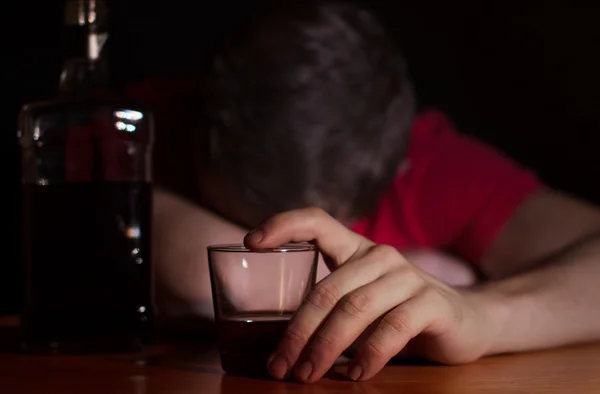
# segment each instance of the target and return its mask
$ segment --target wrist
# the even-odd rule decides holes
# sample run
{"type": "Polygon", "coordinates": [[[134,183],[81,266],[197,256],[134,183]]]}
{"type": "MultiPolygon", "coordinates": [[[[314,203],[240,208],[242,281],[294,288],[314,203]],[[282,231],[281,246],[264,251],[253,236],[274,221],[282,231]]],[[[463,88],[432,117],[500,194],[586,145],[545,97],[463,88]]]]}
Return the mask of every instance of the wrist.
{"type": "Polygon", "coordinates": [[[518,297],[508,294],[502,292],[497,289],[482,287],[483,288],[474,289],[471,294],[473,300],[478,314],[482,322],[481,329],[486,337],[486,344],[483,356],[487,356],[511,351],[508,345],[510,342],[511,323],[515,318],[515,314],[518,309],[517,304],[519,304],[518,297]]]}

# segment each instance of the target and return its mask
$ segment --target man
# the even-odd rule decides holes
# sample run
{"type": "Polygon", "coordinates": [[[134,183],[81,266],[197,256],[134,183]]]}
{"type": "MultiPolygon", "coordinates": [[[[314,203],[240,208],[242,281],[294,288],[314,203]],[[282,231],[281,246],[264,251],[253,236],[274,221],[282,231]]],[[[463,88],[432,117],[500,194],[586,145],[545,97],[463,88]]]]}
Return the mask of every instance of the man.
{"type": "Polygon", "coordinates": [[[175,191],[181,184],[194,186],[185,199],[170,191],[156,192],[154,249],[164,307],[173,315],[193,314],[210,317],[212,312],[205,248],[210,243],[239,242],[249,228],[258,227],[244,239],[248,247],[273,247],[289,241],[315,241],[323,253],[328,269],[321,262],[320,282],[292,320],[268,367],[276,379],[292,374],[304,383],[318,380],[342,352],[356,342],[359,348],[347,371],[352,380],[372,378],[390,358],[403,349],[446,364],[465,363],[490,354],[530,350],[600,339],[600,285],[600,210],[542,185],[533,173],[523,169],[498,152],[458,133],[447,118],[435,111],[421,111],[415,117],[415,105],[403,57],[371,13],[352,5],[303,2],[302,7],[280,7],[242,26],[218,46],[212,63],[200,84],[201,100],[191,135],[175,135],[178,112],[167,91],[154,85],[139,86],[131,92],[151,103],[154,89],[159,129],[178,140],[177,160],[171,151],[157,169],[157,181],[175,191]]]}

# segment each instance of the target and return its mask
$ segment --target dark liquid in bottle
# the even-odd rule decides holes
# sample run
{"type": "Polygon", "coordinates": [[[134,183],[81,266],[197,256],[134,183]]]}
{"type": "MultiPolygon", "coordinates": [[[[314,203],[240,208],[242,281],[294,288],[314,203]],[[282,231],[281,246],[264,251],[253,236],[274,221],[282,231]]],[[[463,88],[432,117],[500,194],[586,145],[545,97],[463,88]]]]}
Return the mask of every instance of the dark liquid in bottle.
{"type": "Polygon", "coordinates": [[[291,314],[279,315],[264,313],[252,313],[254,314],[240,315],[218,321],[218,342],[222,367],[225,372],[232,375],[259,377],[268,377],[268,372],[266,366],[268,358],[277,345],[287,326],[291,314]]]}
{"type": "Polygon", "coordinates": [[[151,193],[150,184],[142,182],[82,182],[51,185],[24,185],[23,194],[24,259],[26,292],[26,305],[22,320],[23,346],[26,351],[85,352],[136,351],[143,343],[151,338],[154,316],[152,289],[152,273],[149,254],[151,193]]]}

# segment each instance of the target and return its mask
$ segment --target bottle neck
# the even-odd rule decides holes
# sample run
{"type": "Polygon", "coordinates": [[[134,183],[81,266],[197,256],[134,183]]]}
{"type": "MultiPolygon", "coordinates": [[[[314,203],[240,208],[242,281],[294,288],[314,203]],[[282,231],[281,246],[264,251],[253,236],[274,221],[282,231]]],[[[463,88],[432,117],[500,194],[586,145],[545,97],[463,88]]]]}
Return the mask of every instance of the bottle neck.
{"type": "Polygon", "coordinates": [[[85,58],[71,58],[64,63],[60,78],[59,90],[62,95],[74,95],[79,96],[92,94],[97,91],[103,91],[108,89],[108,79],[105,65],[102,59],[93,61],[85,58]]]}
{"type": "Polygon", "coordinates": [[[88,94],[96,90],[106,89],[108,84],[107,65],[107,60],[102,50],[108,37],[104,29],[106,22],[106,11],[103,3],[97,0],[67,0],[65,11],[65,54],[66,59],[61,74],[59,88],[61,94],[76,95],[88,94]]]}

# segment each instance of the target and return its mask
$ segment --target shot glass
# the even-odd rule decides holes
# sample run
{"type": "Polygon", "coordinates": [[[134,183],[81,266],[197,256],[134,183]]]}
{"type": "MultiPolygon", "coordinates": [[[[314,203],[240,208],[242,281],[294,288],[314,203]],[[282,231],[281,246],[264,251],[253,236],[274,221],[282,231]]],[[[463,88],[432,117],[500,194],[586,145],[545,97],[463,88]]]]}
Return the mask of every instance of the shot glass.
{"type": "Polygon", "coordinates": [[[248,249],[242,245],[229,244],[208,246],[208,254],[215,318],[218,330],[218,344],[222,367],[227,374],[247,376],[267,376],[266,362],[269,356],[275,348],[291,317],[315,284],[318,259],[318,249],[310,244],[291,244],[269,249],[248,249]]]}

